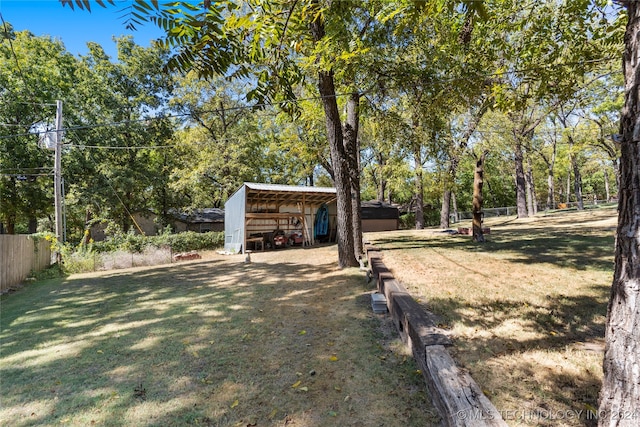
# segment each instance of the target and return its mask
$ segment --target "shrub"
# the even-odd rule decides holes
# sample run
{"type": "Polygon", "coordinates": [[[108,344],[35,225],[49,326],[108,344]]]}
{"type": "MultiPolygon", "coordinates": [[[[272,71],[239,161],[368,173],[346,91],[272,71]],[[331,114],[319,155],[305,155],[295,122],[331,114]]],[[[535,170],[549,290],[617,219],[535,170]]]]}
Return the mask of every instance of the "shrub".
{"type": "Polygon", "coordinates": [[[224,244],[224,232],[218,232],[198,233],[190,231],[176,234],[169,234],[165,233],[157,236],[153,236],[149,238],[153,246],[160,248],[163,247],[169,247],[174,252],[182,252],[194,250],[212,249],[221,248],[224,244]]]}
{"type": "Polygon", "coordinates": [[[171,262],[170,253],[221,248],[224,244],[224,232],[210,232],[206,233],[186,232],[174,234],[165,232],[157,236],[146,236],[129,233],[117,233],[110,236],[107,240],[100,242],[92,242],[87,245],[80,244],[76,247],[66,244],[61,249],[64,261],[64,270],[68,273],[76,273],[106,269],[145,265],[151,265],[158,263],[171,262]]]}

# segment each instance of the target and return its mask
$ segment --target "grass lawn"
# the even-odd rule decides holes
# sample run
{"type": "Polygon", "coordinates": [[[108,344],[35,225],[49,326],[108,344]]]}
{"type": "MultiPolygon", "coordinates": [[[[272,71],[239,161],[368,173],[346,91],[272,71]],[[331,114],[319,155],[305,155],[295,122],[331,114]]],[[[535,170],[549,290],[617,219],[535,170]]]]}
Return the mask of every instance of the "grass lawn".
{"type": "Polygon", "coordinates": [[[338,270],[336,247],[254,253],[250,264],[243,263],[244,257],[211,255],[195,262],[79,275],[31,284],[12,294],[2,296],[0,324],[0,425],[13,426],[59,425],[80,426],[426,426],[439,423],[415,363],[397,338],[389,317],[373,315],[363,274],[356,269],[338,270]]]}
{"type": "Polygon", "coordinates": [[[418,300],[442,319],[442,325],[449,329],[454,342],[451,352],[459,364],[468,370],[510,425],[551,426],[595,425],[595,421],[587,410],[596,410],[602,375],[603,340],[606,311],[613,274],[614,238],[617,215],[615,208],[600,208],[579,212],[558,212],[529,219],[493,218],[484,223],[492,229],[485,244],[474,244],[469,236],[450,235],[437,230],[403,231],[367,234],[367,238],[382,250],[384,263],[418,300]]]}

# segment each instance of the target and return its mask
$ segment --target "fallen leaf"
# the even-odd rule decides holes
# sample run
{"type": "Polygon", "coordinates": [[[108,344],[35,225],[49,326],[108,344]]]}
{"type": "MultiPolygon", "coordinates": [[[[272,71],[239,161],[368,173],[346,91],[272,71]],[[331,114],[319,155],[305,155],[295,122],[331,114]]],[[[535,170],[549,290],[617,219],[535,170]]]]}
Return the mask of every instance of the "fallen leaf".
{"type": "Polygon", "coordinates": [[[302,330],[297,334],[301,335],[305,335],[307,333],[306,330],[302,330]]]}
{"type": "Polygon", "coordinates": [[[333,355],[329,357],[329,360],[332,361],[337,361],[338,359],[339,358],[335,355],[333,355]]]}
{"type": "Polygon", "coordinates": [[[308,387],[304,386],[305,387],[300,387],[299,390],[305,392],[309,391],[308,390],[308,387]]]}
{"type": "Polygon", "coordinates": [[[293,388],[297,388],[301,383],[301,381],[298,381],[294,383],[291,387],[293,388]]]}
{"type": "Polygon", "coordinates": [[[97,350],[98,355],[99,354],[103,354],[103,351],[101,350],[97,350]]]}
{"type": "Polygon", "coordinates": [[[230,408],[232,408],[232,409],[238,406],[239,404],[239,400],[237,399],[231,404],[230,408]]]}

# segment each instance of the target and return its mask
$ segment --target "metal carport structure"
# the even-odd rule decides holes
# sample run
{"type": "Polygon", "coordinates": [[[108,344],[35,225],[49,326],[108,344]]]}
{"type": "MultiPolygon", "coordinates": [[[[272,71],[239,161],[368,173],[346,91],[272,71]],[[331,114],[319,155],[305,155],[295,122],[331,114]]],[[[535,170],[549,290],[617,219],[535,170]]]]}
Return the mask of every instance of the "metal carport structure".
{"type": "Polygon", "coordinates": [[[329,207],[330,227],[331,231],[335,229],[336,202],[336,189],[332,187],[318,187],[298,186],[245,182],[228,200],[225,204],[225,250],[234,253],[245,252],[250,235],[281,229],[285,231],[294,230],[301,230],[304,237],[304,245],[310,245],[315,244],[314,232],[315,214],[318,208],[324,204],[329,207]]]}

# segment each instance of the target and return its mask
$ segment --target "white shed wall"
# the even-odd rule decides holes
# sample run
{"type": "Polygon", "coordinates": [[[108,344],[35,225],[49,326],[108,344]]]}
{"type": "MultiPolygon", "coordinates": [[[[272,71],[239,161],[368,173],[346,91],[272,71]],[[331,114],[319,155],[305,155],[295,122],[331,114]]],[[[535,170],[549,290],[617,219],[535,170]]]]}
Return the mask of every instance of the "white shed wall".
{"type": "Polygon", "coordinates": [[[239,253],[243,248],[245,228],[246,196],[246,188],[244,185],[229,198],[225,204],[225,251],[239,253]]]}

